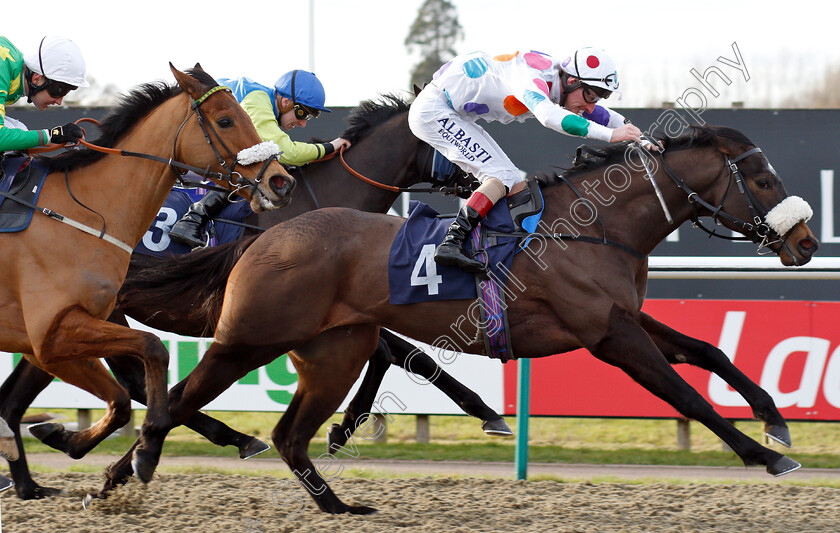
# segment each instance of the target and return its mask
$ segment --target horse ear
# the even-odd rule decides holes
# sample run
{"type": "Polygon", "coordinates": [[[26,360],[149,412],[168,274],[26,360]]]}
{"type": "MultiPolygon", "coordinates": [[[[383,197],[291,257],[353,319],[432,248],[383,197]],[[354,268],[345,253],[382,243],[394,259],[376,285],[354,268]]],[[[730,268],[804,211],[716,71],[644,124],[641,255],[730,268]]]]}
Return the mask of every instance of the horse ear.
{"type": "Polygon", "coordinates": [[[733,157],[743,152],[744,151],[744,147],[733,141],[719,136],[715,136],[714,141],[719,151],[728,156],[733,157]]]}
{"type": "MultiPolygon", "coordinates": [[[[413,84],[413,89],[414,95],[415,97],[419,95],[419,93],[423,90],[417,84],[413,84]]],[[[425,83],[424,86],[425,88],[425,83]]]]}
{"type": "Polygon", "coordinates": [[[173,66],[171,62],[170,62],[169,66],[181,88],[193,99],[199,98],[203,93],[201,83],[196,79],[180,71],[173,66]]]}
{"type": "Polygon", "coordinates": [[[195,70],[199,70],[204,71],[204,70],[201,66],[199,62],[197,62],[194,67],[195,70]]]}

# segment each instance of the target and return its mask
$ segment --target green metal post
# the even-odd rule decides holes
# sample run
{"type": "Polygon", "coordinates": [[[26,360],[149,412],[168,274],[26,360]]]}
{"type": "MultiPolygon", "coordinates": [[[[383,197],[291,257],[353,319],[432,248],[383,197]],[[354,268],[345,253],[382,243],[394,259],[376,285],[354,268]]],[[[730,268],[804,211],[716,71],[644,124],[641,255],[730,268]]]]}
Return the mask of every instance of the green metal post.
{"type": "Polygon", "coordinates": [[[530,394],[530,359],[521,359],[517,361],[518,367],[517,392],[517,414],[516,427],[517,437],[515,451],[516,479],[521,480],[527,479],[528,444],[528,430],[530,406],[529,404],[530,394]]]}

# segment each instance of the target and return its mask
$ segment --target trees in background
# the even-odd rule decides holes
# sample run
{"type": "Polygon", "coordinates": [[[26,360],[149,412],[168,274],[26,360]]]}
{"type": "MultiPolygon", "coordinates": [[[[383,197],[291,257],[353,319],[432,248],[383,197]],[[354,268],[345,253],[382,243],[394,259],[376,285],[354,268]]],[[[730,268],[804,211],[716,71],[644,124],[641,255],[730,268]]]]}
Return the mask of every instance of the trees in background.
{"type": "Polygon", "coordinates": [[[458,19],[456,6],[449,0],[425,0],[420,8],[405,40],[405,45],[410,54],[419,51],[420,61],[413,68],[410,75],[409,88],[416,84],[421,87],[430,80],[439,67],[457,55],[455,48],[456,43],[463,38],[463,31],[458,19]]]}

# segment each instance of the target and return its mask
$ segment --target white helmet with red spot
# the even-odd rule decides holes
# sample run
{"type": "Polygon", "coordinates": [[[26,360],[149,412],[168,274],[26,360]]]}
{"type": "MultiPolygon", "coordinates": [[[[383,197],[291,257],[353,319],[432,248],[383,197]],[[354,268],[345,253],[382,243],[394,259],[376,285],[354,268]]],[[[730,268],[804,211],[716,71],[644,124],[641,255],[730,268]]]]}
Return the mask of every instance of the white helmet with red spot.
{"type": "Polygon", "coordinates": [[[587,47],[576,50],[573,55],[568,57],[562,61],[561,68],[565,73],[578,79],[585,84],[589,86],[603,89],[609,92],[617,92],[620,96],[618,76],[614,61],[603,50],[587,47]]]}

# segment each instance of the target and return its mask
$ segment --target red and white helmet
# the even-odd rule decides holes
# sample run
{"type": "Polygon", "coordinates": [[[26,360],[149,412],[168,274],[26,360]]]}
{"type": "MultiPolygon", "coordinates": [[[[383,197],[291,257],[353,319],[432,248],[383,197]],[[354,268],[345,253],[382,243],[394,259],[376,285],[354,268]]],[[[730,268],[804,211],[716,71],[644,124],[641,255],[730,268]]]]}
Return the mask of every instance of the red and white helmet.
{"type": "Polygon", "coordinates": [[[25,56],[24,61],[29,70],[42,75],[53,81],[62,82],[77,87],[88,87],[89,83],[86,79],[86,64],[79,47],[71,39],[55,36],[45,36],[35,51],[25,56]]]}
{"type": "Polygon", "coordinates": [[[568,75],[577,78],[587,85],[600,88],[620,94],[617,70],[613,61],[602,49],[586,47],[575,51],[573,55],[568,57],[561,62],[561,68],[568,75]]]}

